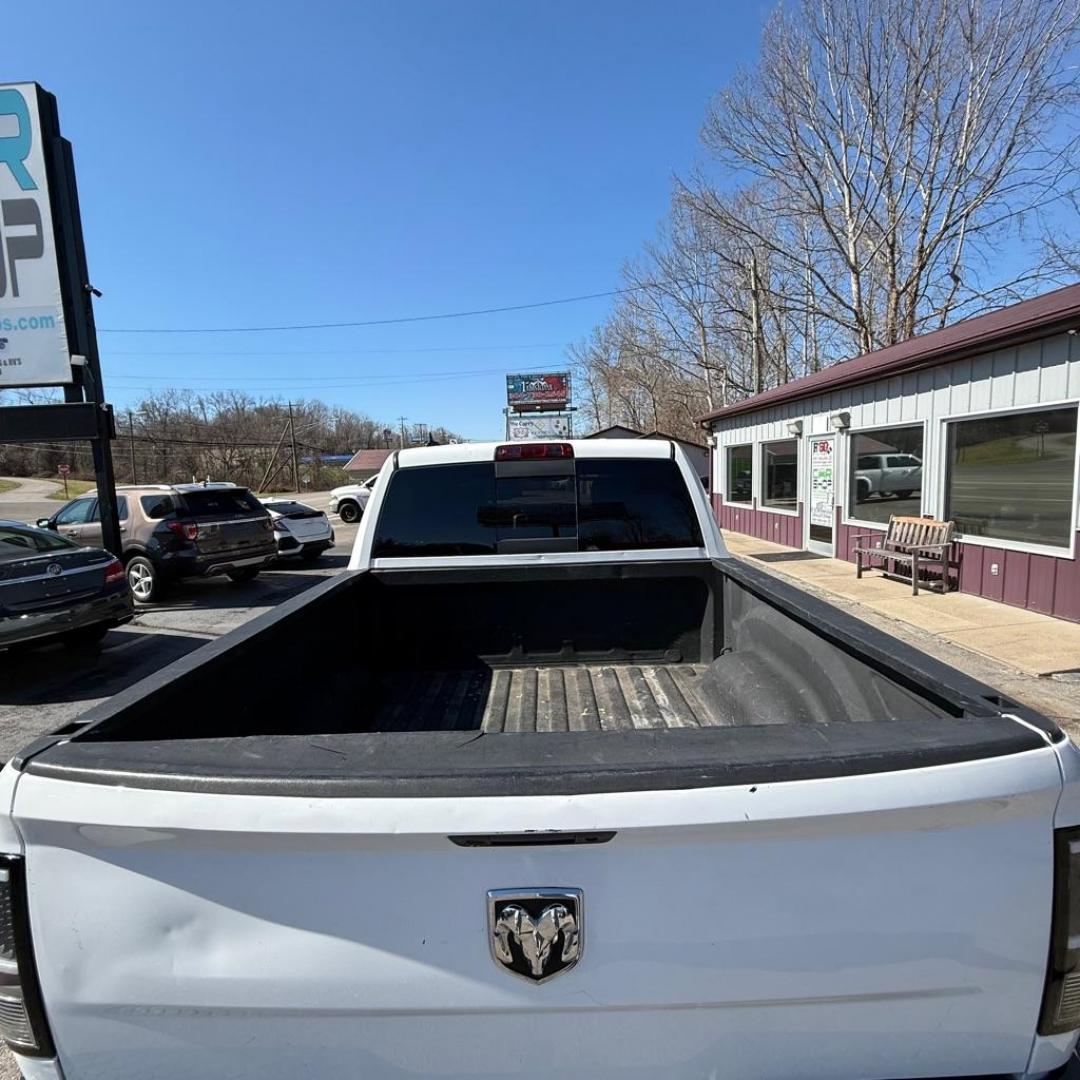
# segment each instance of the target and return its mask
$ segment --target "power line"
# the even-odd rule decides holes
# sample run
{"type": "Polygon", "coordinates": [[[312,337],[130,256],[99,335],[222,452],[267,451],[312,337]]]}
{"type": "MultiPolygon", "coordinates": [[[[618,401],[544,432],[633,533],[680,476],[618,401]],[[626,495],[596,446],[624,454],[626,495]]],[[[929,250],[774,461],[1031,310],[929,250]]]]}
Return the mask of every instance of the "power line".
{"type": "MultiPolygon", "coordinates": [[[[371,375],[285,376],[248,375],[206,376],[186,374],[182,376],[186,383],[257,380],[286,383],[294,387],[309,386],[314,389],[329,383],[348,386],[369,384],[375,386],[408,383],[442,381],[506,373],[507,369],[505,365],[498,368],[472,369],[460,369],[455,371],[381,374],[371,375]]],[[[146,379],[170,382],[176,381],[178,375],[155,375],[132,372],[108,372],[108,379],[146,379]]],[[[551,365],[532,365],[514,368],[515,372],[525,372],[550,370],[551,365]]]]}
{"type": "Polygon", "coordinates": [[[163,350],[108,350],[108,356],[168,357],[185,356],[192,357],[241,356],[257,357],[274,356],[308,356],[319,355],[334,356],[357,355],[410,354],[524,350],[569,348],[572,343],[562,342],[544,343],[493,345],[472,345],[448,347],[381,348],[345,349],[249,350],[187,350],[183,351],[163,350]]]}
{"type": "Polygon", "coordinates": [[[159,328],[98,328],[98,333],[137,334],[247,333],[351,328],[414,323],[453,319],[542,308],[622,295],[636,290],[629,288],[624,288],[590,294],[512,305],[425,315],[328,323],[281,325],[273,326],[265,325],[232,327],[182,328],[175,327],[159,328]]]}

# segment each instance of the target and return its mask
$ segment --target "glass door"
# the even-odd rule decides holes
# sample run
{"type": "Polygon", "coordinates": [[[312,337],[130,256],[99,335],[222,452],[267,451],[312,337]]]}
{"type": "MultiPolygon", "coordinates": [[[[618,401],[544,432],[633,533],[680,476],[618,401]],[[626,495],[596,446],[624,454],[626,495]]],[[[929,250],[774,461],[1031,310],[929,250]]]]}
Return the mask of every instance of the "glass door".
{"type": "Polygon", "coordinates": [[[809,467],[807,471],[809,488],[807,502],[806,546],[809,551],[830,557],[835,555],[834,527],[835,523],[835,435],[812,436],[809,441],[809,467]]]}

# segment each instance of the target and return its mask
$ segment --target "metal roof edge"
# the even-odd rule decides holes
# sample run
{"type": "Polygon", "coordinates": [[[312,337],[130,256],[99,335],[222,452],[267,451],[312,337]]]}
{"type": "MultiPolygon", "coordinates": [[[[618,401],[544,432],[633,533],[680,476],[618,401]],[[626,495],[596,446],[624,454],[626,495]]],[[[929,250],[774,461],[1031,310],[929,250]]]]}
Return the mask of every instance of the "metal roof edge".
{"type": "Polygon", "coordinates": [[[859,384],[875,382],[901,373],[920,370],[960,360],[992,349],[1022,344],[1033,339],[1072,329],[1080,329],[1080,285],[1073,285],[916,337],[860,356],[746,399],[698,417],[695,422],[704,428],[715,421],[795,401],[859,384]],[[1066,306],[1039,313],[1005,326],[995,326],[982,332],[975,331],[958,341],[951,339],[936,345],[931,342],[921,350],[892,359],[885,356],[879,364],[844,370],[855,361],[904,347],[916,341],[936,338],[968,322],[973,323],[998,317],[1005,311],[1040,301],[1056,292],[1072,291],[1077,299],[1066,306]],[[829,373],[832,377],[818,379],[818,374],[829,373]]]}

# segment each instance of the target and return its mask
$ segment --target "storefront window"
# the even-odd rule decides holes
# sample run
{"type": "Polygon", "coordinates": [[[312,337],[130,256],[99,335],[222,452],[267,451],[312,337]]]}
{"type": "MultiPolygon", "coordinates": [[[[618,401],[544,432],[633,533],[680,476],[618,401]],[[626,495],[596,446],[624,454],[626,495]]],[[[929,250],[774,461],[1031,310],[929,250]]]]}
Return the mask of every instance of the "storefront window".
{"type": "Polygon", "coordinates": [[[762,506],[796,512],[798,505],[797,467],[798,461],[798,447],[796,439],[790,439],[763,444],[762,449],[763,486],[762,499],[762,506]]]}
{"type": "Polygon", "coordinates": [[[752,447],[747,445],[729,447],[727,451],[727,469],[726,502],[748,503],[752,500],[753,475],[752,447]]]}
{"type": "Polygon", "coordinates": [[[853,433],[850,440],[850,456],[851,470],[848,495],[848,517],[854,519],[887,524],[892,515],[918,516],[922,513],[923,453],[924,427],[915,425],[867,430],[853,433]]]}
{"type": "Polygon", "coordinates": [[[961,535],[999,539],[1068,548],[1073,527],[1077,407],[1071,407],[983,417],[948,424],[948,468],[946,486],[946,514],[961,535]]]}

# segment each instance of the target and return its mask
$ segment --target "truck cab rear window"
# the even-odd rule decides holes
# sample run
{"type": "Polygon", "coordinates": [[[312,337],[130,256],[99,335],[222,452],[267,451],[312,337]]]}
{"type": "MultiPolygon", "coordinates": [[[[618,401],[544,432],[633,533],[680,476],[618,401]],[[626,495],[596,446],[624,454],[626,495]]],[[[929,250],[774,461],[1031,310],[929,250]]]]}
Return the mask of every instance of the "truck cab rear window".
{"type": "Polygon", "coordinates": [[[553,540],[552,550],[566,551],[568,539],[578,551],[632,550],[702,546],[702,539],[695,510],[681,472],[673,461],[649,459],[578,459],[575,474],[497,476],[494,463],[470,463],[401,469],[393,474],[378,521],[373,550],[374,558],[499,554],[499,543],[508,540],[553,540]]]}

